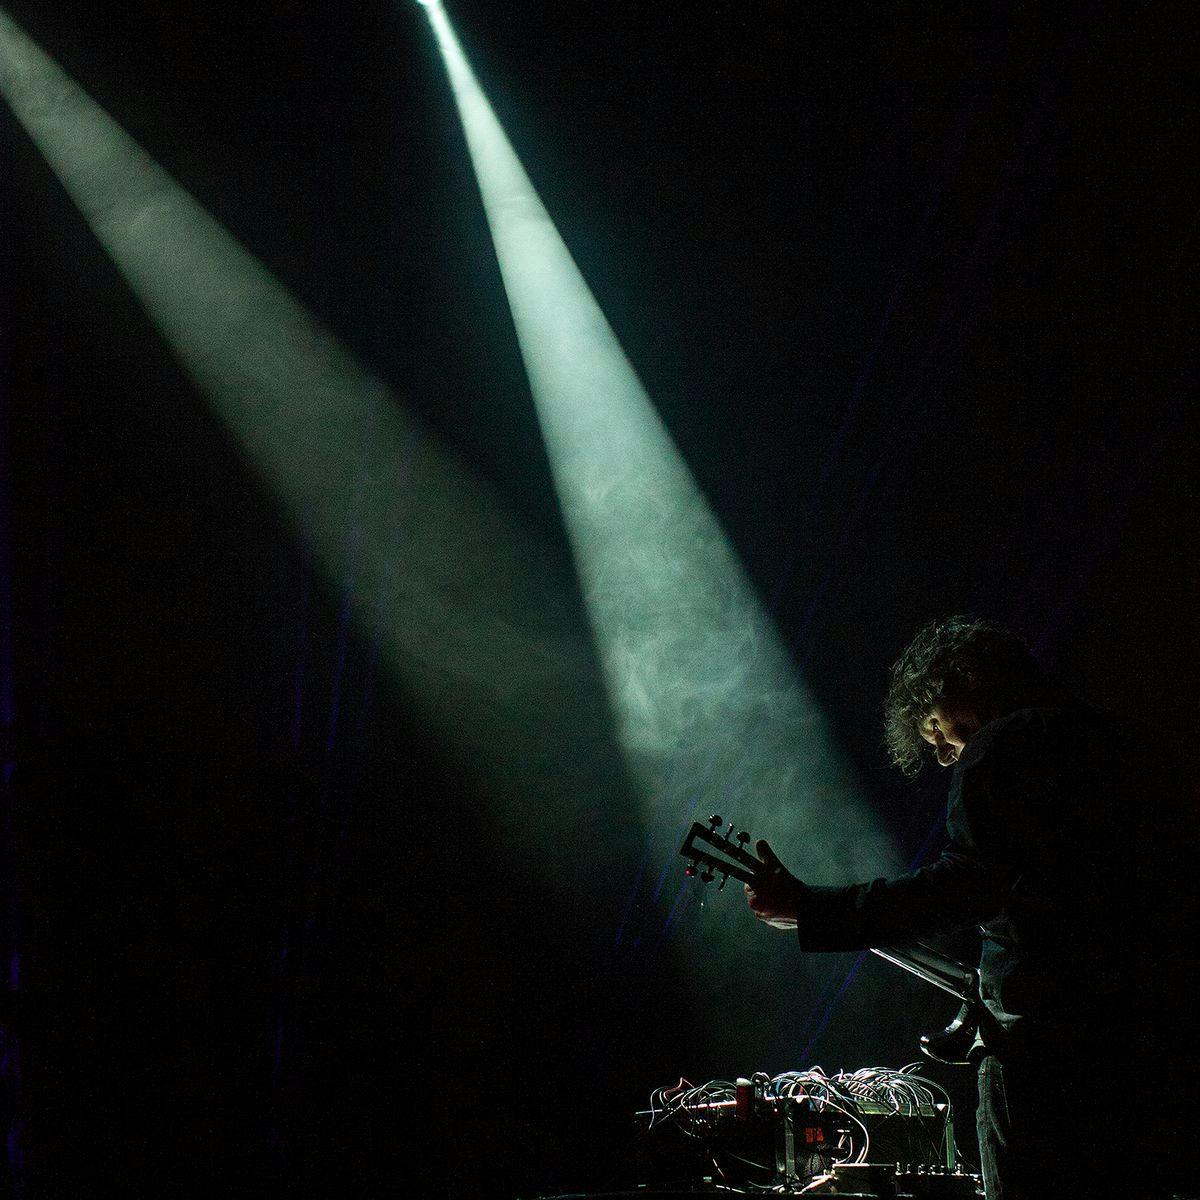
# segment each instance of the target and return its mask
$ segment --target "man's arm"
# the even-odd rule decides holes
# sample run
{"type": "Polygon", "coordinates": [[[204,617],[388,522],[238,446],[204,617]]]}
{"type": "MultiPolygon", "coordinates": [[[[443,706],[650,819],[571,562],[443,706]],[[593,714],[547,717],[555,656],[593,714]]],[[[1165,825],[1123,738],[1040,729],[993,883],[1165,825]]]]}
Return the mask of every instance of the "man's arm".
{"type": "Polygon", "coordinates": [[[764,867],[754,884],[745,885],[749,905],[759,919],[779,929],[796,929],[802,949],[814,951],[842,951],[896,945],[986,921],[998,914],[1013,884],[1013,871],[984,865],[979,859],[953,845],[933,863],[907,876],[842,887],[817,887],[804,884],[784,868],[766,842],[758,842],[757,850],[764,867]]]}

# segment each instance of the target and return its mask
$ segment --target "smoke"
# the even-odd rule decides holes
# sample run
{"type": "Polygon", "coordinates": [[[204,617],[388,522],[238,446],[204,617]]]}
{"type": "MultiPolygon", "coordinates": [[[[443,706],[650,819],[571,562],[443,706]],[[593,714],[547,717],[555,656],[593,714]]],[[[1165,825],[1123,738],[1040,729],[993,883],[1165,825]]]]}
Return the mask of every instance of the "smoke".
{"type": "Polygon", "coordinates": [[[428,723],[487,786],[498,824],[515,835],[508,849],[554,874],[563,860],[545,848],[588,837],[591,814],[603,806],[617,813],[626,803],[624,770],[614,749],[592,648],[579,622],[570,574],[546,569],[554,555],[516,522],[498,497],[432,436],[381,380],[362,366],[243,248],[0,11],[0,89],[162,335],[236,441],[334,588],[344,586],[347,561],[354,561],[354,614],[428,723]]]}
{"type": "Polygon", "coordinates": [[[815,880],[856,879],[896,867],[897,855],[870,812],[857,779],[820,710],[799,679],[734,554],[510,145],[468,64],[443,11],[429,10],[459,108],[602,665],[620,742],[647,810],[656,855],[670,855],[685,814],[698,807],[724,812],[773,836],[801,870],[815,880]]]}

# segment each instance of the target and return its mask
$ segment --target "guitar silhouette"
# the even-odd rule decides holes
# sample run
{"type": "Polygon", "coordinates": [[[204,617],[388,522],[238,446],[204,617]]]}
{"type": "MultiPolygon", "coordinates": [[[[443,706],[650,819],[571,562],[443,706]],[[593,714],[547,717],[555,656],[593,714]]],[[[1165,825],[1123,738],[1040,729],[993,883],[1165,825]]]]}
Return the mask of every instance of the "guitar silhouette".
{"type": "MultiPolygon", "coordinates": [[[[956,1016],[940,1033],[920,1036],[920,1050],[929,1058],[948,1065],[967,1065],[975,1061],[978,1029],[988,1015],[979,997],[978,972],[921,943],[906,947],[870,948],[872,953],[958,999],[961,1006],[956,1016]]],[[[735,832],[732,821],[724,834],[719,833],[724,818],[713,815],[707,825],[694,822],[680,849],[680,854],[689,861],[686,873],[707,883],[720,876],[719,891],[731,877],[753,886],[765,865],[746,849],[751,837],[747,831],[735,832]]]]}

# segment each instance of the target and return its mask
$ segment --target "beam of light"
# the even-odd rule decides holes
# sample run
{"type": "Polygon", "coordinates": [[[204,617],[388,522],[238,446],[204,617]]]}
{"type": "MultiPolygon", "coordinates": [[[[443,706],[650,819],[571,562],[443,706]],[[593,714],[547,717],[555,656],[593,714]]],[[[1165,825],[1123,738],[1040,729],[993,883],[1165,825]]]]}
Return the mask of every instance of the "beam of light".
{"type": "MultiPolygon", "coordinates": [[[[689,804],[724,813],[766,836],[809,878],[822,883],[862,878],[897,865],[893,846],[879,828],[820,708],[797,679],[788,657],[732,551],[523,169],[477,80],[440,3],[425,5],[446,68],[479,185],[622,743],[667,855],[689,804]]],[[[735,923],[745,919],[732,904],[720,906],[735,923]]]]}
{"type": "MultiPolygon", "coordinates": [[[[483,774],[498,823],[521,833],[508,848],[523,848],[549,871],[588,885],[564,856],[545,849],[590,837],[596,811],[620,811],[626,780],[610,731],[588,637],[573,614],[573,581],[542,545],[524,535],[492,493],[448,452],[439,449],[379,379],[367,372],[270,275],[0,10],[0,91],[181,363],[246,453],[335,589],[344,578],[349,545],[354,564],[353,610],[425,717],[456,747],[467,770],[483,774]]],[[[425,798],[412,796],[413,781],[397,779],[396,796],[421,809],[425,798]]]]}

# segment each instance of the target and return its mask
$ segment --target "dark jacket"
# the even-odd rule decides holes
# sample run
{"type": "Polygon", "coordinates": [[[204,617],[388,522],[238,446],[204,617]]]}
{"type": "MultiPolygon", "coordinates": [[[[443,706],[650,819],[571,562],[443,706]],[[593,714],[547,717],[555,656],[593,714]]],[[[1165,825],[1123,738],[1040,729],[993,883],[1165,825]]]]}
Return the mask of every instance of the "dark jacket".
{"type": "Polygon", "coordinates": [[[1145,1024],[1159,994],[1175,1007],[1194,977],[1195,880],[1186,876],[1200,867],[1186,846],[1195,844],[1194,821],[1163,765],[1162,747],[1090,708],[1071,706],[1018,710],[985,726],[968,743],[952,775],[947,816],[948,845],[936,861],[905,877],[840,888],[808,888],[799,915],[799,943],[807,950],[843,950],[903,944],[977,924],[983,936],[980,970],[982,998],[996,1020],[992,1048],[1078,1056],[1099,1044],[1144,1061],[1155,1048],[1133,1041],[1147,1036],[1145,1024]]]}

